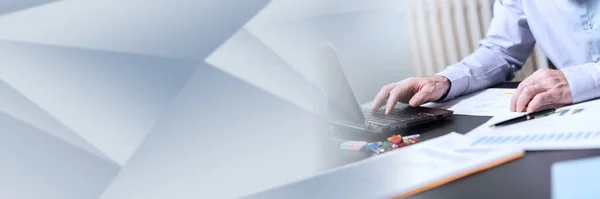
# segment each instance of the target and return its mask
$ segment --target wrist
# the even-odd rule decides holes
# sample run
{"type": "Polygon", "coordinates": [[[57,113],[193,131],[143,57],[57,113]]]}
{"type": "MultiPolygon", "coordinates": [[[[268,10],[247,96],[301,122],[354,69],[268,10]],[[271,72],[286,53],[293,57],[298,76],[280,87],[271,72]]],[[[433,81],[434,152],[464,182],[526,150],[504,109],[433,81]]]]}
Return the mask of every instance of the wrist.
{"type": "Polygon", "coordinates": [[[572,103],[577,103],[585,101],[596,98],[600,96],[600,83],[596,83],[595,77],[599,76],[600,74],[596,68],[596,63],[589,63],[587,64],[565,68],[560,70],[564,76],[569,87],[571,94],[572,103]]]}
{"type": "Polygon", "coordinates": [[[440,96],[441,97],[434,102],[440,102],[444,100],[447,97],[451,87],[451,82],[447,77],[440,75],[434,75],[433,77],[437,83],[439,87],[439,89],[443,91],[443,94],[440,96]]]}

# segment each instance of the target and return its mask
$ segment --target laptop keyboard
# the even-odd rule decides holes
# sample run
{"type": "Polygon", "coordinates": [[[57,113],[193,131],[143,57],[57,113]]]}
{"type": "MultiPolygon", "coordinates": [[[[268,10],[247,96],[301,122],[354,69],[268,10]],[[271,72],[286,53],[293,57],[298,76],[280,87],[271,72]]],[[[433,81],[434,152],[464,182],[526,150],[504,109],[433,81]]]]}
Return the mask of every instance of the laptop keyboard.
{"type": "Polygon", "coordinates": [[[385,115],[385,110],[380,110],[374,113],[369,110],[364,110],[365,119],[370,123],[381,126],[386,126],[395,123],[397,123],[417,119],[419,119],[432,116],[432,114],[422,112],[412,109],[394,109],[389,115],[385,115]]]}

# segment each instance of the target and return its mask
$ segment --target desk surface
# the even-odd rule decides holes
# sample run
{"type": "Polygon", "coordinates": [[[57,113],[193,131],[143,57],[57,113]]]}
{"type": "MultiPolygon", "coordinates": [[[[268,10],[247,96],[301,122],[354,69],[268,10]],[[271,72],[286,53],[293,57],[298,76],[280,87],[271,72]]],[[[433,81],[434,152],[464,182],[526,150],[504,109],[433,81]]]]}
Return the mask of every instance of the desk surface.
{"type": "MultiPolygon", "coordinates": [[[[459,199],[466,198],[551,198],[551,166],[553,162],[597,156],[600,156],[600,150],[576,150],[572,151],[530,152],[523,158],[467,177],[441,186],[414,196],[410,198],[455,198],[459,199]]],[[[420,133],[422,140],[426,140],[446,134],[453,131],[460,133],[465,133],[489,120],[491,117],[456,115],[450,120],[442,121],[404,130],[396,133],[405,134],[409,134],[420,133]]],[[[357,153],[344,153],[339,150],[339,142],[344,141],[339,138],[334,138],[330,146],[327,150],[330,154],[326,156],[331,168],[339,166],[368,158],[366,155],[357,153]]],[[[498,88],[515,88],[517,83],[506,83],[495,87],[498,88]]],[[[268,195],[268,191],[260,195],[268,195]]]]}

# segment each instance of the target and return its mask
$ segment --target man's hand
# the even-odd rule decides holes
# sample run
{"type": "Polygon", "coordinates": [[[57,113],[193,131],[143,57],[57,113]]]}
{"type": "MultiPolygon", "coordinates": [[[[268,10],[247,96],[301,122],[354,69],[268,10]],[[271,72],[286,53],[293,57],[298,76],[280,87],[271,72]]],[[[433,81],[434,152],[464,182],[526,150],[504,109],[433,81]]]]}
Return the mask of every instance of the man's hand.
{"type": "Polygon", "coordinates": [[[569,84],[563,72],[559,70],[549,69],[542,68],[537,71],[520,83],[514,96],[512,97],[510,109],[513,112],[524,112],[522,111],[533,112],[545,105],[567,105],[572,103],[572,96],[569,84]]]}
{"type": "Polygon", "coordinates": [[[387,101],[385,114],[389,114],[391,112],[398,101],[405,103],[409,103],[411,106],[415,107],[428,102],[435,101],[441,98],[444,94],[448,92],[450,88],[450,82],[446,77],[440,76],[429,76],[431,77],[414,78],[410,78],[384,86],[377,95],[373,102],[372,112],[374,112],[383,106],[386,101],[387,101]]]}

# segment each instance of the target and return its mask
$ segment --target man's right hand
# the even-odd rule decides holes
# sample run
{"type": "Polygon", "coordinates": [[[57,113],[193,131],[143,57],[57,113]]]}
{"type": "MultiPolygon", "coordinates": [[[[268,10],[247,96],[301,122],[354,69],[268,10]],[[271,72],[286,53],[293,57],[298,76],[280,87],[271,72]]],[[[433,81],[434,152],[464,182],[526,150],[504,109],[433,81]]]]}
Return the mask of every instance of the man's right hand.
{"type": "Polygon", "coordinates": [[[399,82],[388,84],[382,88],[373,101],[372,111],[375,112],[385,104],[386,108],[385,113],[388,114],[393,110],[397,102],[407,103],[411,106],[415,107],[426,103],[438,100],[448,92],[450,88],[450,82],[446,77],[437,75],[435,76],[414,78],[408,78],[399,82]]]}

